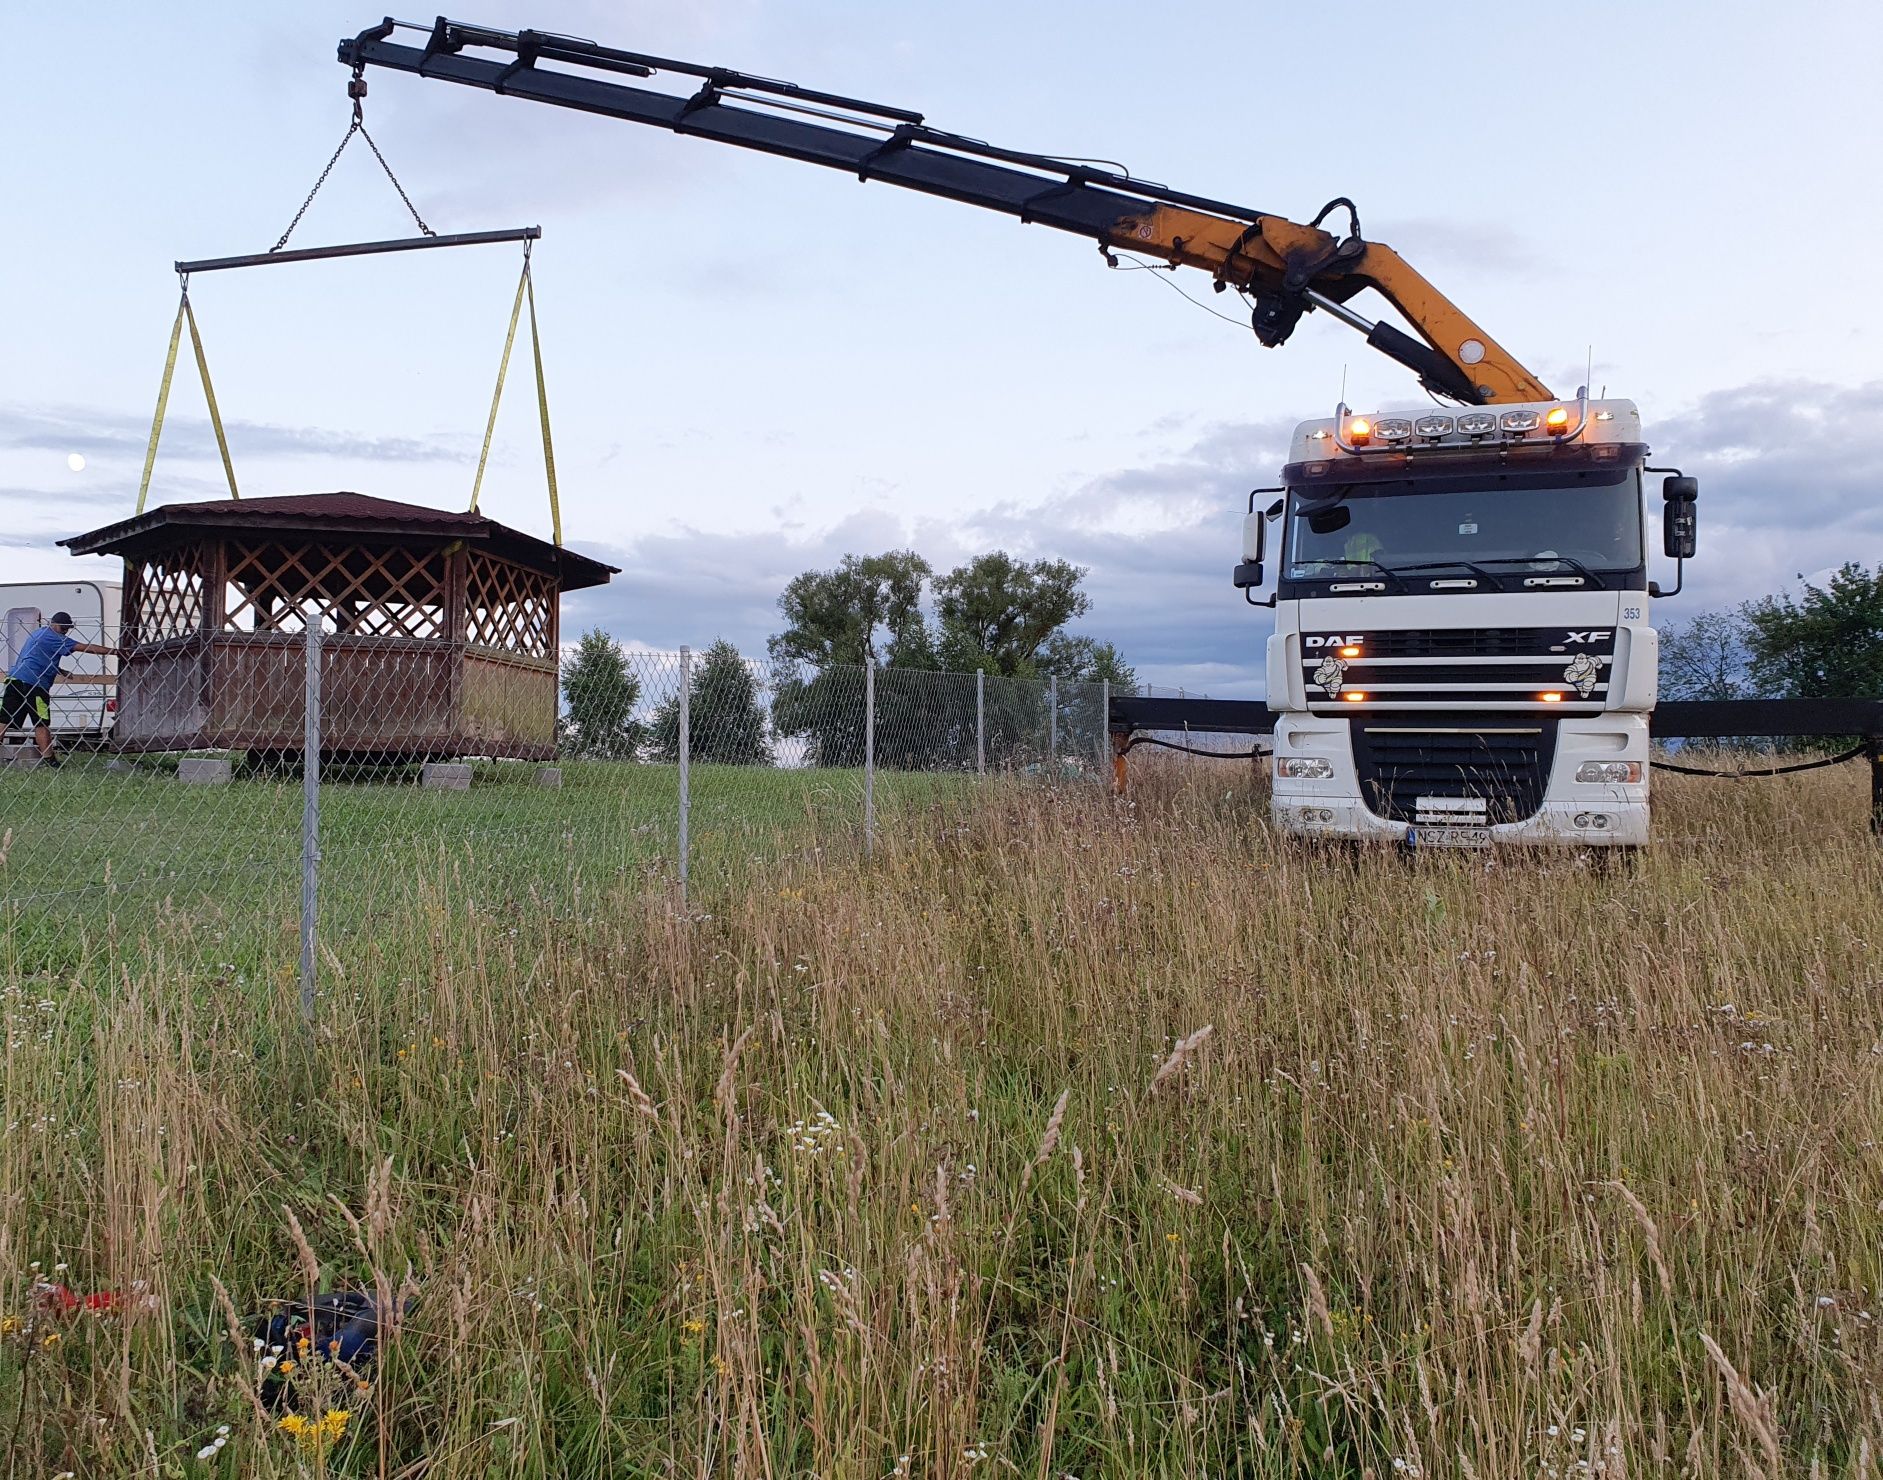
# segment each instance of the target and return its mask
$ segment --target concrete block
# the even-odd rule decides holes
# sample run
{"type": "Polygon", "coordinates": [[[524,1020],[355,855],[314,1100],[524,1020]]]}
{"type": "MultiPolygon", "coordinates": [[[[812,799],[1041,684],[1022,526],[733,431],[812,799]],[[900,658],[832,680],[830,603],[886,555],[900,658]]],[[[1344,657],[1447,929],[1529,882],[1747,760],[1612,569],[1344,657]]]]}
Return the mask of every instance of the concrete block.
{"type": "Polygon", "coordinates": [[[233,766],[229,759],[186,757],[179,760],[177,773],[179,781],[189,784],[208,785],[227,785],[233,778],[233,766]]]}
{"type": "Polygon", "coordinates": [[[138,768],[133,762],[121,757],[115,757],[107,761],[104,769],[107,774],[119,776],[137,775],[138,768]]]}
{"type": "Polygon", "coordinates": [[[559,767],[543,766],[538,768],[535,774],[535,784],[546,789],[559,789],[562,783],[562,772],[559,767]]]}
{"type": "Polygon", "coordinates": [[[472,778],[472,766],[460,763],[427,763],[422,768],[421,783],[425,788],[448,790],[469,790],[472,778]]]}
{"type": "Polygon", "coordinates": [[[9,745],[0,749],[0,764],[24,769],[38,766],[42,763],[35,747],[28,745],[9,745]]]}

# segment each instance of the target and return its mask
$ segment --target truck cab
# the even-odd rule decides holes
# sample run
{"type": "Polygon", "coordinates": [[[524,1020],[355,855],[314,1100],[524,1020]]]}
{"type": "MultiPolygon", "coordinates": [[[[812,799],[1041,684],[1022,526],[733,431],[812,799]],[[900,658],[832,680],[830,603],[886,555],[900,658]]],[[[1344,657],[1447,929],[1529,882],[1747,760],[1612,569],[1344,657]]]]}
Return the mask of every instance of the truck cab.
{"type": "MultiPolygon", "coordinates": [[[[1266,666],[1268,705],[1276,714],[1272,806],[1276,824],[1292,834],[1444,846],[1548,843],[1628,847],[1648,841],[1649,715],[1656,700],[1657,640],[1649,615],[1648,543],[1644,505],[1647,450],[1633,403],[1578,399],[1380,416],[1340,413],[1298,426],[1280,487],[1252,492],[1237,585],[1258,586],[1271,525],[1279,547],[1266,666]]],[[[1673,476],[1665,483],[1665,553],[1682,560],[1693,551],[1694,480],[1673,476]]]]}

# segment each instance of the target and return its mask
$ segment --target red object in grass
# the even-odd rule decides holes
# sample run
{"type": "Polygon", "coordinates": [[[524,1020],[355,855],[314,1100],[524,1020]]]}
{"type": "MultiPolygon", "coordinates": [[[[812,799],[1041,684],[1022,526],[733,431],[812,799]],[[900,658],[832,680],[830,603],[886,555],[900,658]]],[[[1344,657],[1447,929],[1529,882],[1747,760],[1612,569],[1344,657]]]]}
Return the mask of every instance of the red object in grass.
{"type": "Polygon", "coordinates": [[[44,1312],[60,1315],[70,1315],[81,1310],[94,1313],[103,1313],[117,1309],[122,1303],[121,1297],[113,1291],[102,1291],[81,1295],[58,1283],[41,1282],[34,1287],[35,1301],[44,1312]]]}

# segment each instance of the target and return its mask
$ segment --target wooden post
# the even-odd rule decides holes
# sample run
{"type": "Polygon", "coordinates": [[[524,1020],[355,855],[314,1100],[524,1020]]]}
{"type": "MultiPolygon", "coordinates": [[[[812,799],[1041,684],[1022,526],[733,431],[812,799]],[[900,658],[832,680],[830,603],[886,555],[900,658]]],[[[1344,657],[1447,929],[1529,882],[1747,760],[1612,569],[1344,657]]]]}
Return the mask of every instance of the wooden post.
{"type": "Polygon", "coordinates": [[[1128,732],[1113,730],[1111,734],[1113,753],[1113,795],[1123,797],[1128,793],[1127,755],[1130,739],[1128,732]]]}
{"type": "Polygon", "coordinates": [[[1870,825],[1873,835],[1883,837],[1883,736],[1869,736],[1866,741],[1866,756],[1869,763],[1871,782],[1871,814],[1870,825]]]}

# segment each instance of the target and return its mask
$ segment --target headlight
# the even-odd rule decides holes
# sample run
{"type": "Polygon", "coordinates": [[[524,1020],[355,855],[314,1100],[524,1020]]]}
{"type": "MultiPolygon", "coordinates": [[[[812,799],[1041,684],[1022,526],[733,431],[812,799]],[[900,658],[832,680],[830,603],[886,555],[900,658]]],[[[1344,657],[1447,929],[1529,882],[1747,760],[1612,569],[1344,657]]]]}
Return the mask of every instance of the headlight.
{"type": "Polygon", "coordinates": [[[1611,825],[1610,815],[1603,813],[1582,812],[1575,815],[1572,822],[1578,829],[1605,830],[1611,825]]]}
{"type": "Polygon", "coordinates": [[[1315,757],[1284,757],[1277,760],[1277,773],[1279,777],[1290,779],[1305,779],[1320,780],[1331,779],[1334,773],[1332,763],[1327,759],[1315,757]]]}
{"type": "Polygon", "coordinates": [[[1574,779],[1579,783],[1638,783],[1641,778],[1642,770],[1640,761],[1611,762],[1597,761],[1585,761],[1579,765],[1574,779]]]}
{"type": "Polygon", "coordinates": [[[1472,412],[1459,415],[1456,420],[1457,431],[1462,434],[1477,436],[1487,434],[1497,430],[1497,417],[1490,413],[1472,412]]]}
{"type": "Polygon", "coordinates": [[[1538,412],[1530,410],[1504,412],[1499,419],[1502,430],[1521,433],[1535,430],[1540,426],[1542,418],[1538,412]]]}
{"type": "Polygon", "coordinates": [[[1448,415],[1426,415],[1417,419],[1414,425],[1415,434],[1424,437],[1439,437],[1449,434],[1453,429],[1453,418],[1448,415]]]}
{"type": "Polygon", "coordinates": [[[1374,422],[1374,432],[1382,441],[1398,441],[1408,439],[1412,434],[1413,428],[1411,420],[1404,418],[1381,418],[1374,422]]]}

